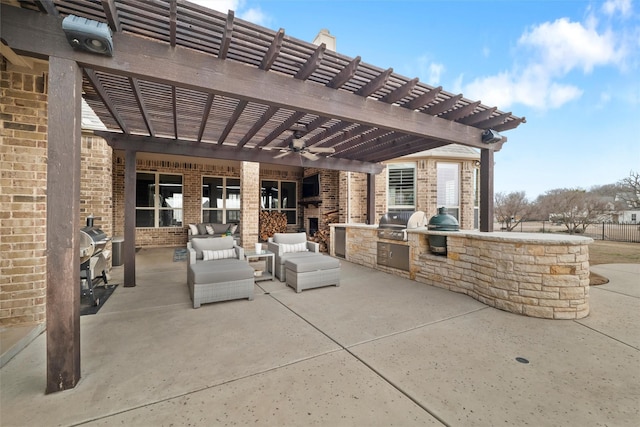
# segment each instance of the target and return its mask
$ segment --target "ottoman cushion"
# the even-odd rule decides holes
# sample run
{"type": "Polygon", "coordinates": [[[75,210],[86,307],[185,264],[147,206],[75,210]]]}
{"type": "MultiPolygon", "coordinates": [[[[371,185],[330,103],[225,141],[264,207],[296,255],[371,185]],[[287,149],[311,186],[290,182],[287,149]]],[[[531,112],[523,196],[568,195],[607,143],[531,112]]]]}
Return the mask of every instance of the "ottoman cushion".
{"type": "Polygon", "coordinates": [[[198,262],[199,263],[189,265],[190,272],[193,276],[193,283],[197,284],[216,283],[226,282],[243,279],[252,279],[254,276],[254,270],[245,260],[231,259],[222,259],[222,260],[198,262]]]}
{"type": "Polygon", "coordinates": [[[285,268],[297,273],[311,272],[313,271],[334,269],[340,267],[340,263],[337,259],[327,256],[315,254],[315,256],[295,258],[290,259],[285,261],[285,268]]]}

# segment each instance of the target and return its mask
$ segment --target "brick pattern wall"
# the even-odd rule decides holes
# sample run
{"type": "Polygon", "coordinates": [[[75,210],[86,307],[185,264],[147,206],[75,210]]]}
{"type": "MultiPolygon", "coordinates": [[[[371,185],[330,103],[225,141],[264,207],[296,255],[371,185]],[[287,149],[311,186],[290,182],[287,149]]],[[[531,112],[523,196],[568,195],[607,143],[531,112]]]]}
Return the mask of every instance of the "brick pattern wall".
{"type": "Polygon", "coordinates": [[[112,180],[112,155],[113,151],[104,139],[90,134],[84,134],[82,138],[81,161],[80,222],[79,227],[85,226],[87,216],[94,215],[94,225],[102,229],[111,238],[113,231],[112,180]]]}
{"type": "Polygon", "coordinates": [[[2,57],[0,65],[0,97],[3,101],[0,105],[0,201],[2,208],[0,215],[0,325],[35,323],[44,323],[46,312],[46,227],[47,87],[47,73],[15,68],[2,57]]]}
{"type": "Polygon", "coordinates": [[[367,207],[366,203],[367,193],[367,176],[365,173],[347,172],[339,172],[338,195],[345,197],[340,197],[339,210],[339,218],[338,222],[343,223],[366,223],[367,219],[367,207]],[[346,195],[350,195],[350,200],[346,199],[346,195]]]}
{"type": "Polygon", "coordinates": [[[253,162],[241,162],[240,167],[240,182],[241,206],[240,221],[241,225],[240,232],[240,236],[241,244],[245,247],[251,247],[259,241],[259,223],[260,201],[260,187],[259,183],[260,175],[260,164],[253,162]]]}
{"type": "MultiPolygon", "coordinates": [[[[428,219],[437,214],[438,205],[437,200],[437,163],[441,161],[456,162],[456,160],[450,159],[438,159],[430,158],[428,159],[421,159],[416,162],[416,210],[424,211],[428,219]]],[[[460,229],[466,229],[470,230],[474,228],[474,186],[475,160],[461,160],[457,161],[460,165],[460,216],[459,221],[460,225],[460,229]]]]}
{"type": "MultiPolygon", "coordinates": [[[[196,161],[175,161],[137,158],[136,163],[136,170],[140,172],[154,172],[183,175],[183,226],[179,227],[143,228],[136,228],[136,247],[158,247],[185,246],[187,241],[187,231],[189,223],[197,223],[202,221],[201,204],[202,176],[231,177],[240,177],[240,167],[238,162],[200,163],[196,161]]],[[[113,224],[114,236],[124,236],[124,179],[125,159],[123,153],[118,153],[113,156],[113,224]]]]}

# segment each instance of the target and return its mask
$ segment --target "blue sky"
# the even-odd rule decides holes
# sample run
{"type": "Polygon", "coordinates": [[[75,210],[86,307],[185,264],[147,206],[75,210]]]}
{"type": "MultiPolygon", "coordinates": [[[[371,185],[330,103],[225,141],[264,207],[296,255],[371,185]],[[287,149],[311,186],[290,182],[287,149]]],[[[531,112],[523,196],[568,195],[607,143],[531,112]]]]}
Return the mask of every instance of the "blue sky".
{"type": "Polygon", "coordinates": [[[360,55],[363,61],[384,68],[393,67],[395,72],[444,89],[527,118],[527,123],[503,133],[509,140],[495,156],[495,192],[525,191],[530,199],[556,188],[583,188],[614,183],[640,170],[640,1],[626,0],[587,1],[579,0],[440,0],[285,0],[196,0],[201,4],[225,12],[233,9],[238,17],[274,29],[284,28],[287,35],[309,41],[324,27],[337,38],[337,52],[353,57],[360,55]]]}

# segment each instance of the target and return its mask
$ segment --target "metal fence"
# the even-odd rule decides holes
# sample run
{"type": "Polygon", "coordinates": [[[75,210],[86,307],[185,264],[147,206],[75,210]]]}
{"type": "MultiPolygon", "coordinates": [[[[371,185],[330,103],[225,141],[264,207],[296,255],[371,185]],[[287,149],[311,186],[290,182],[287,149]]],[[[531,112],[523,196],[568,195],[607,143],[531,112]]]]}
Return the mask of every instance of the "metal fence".
{"type": "MultiPolygon", "coordinates": [[[[640,243],[640,224],[634,223],[598,223],[596,224],[590,224],[582,235],[598,240],[603,240],[625,242],[640,243]]],[[[566,227],[547,221],[532,221],[528,222],[523,222],[517,225],[513,232],[546,233],[566,233],[566,227]]],[[[495,224],[494,229],[501,230],[501,224],[495,224]]]]}
{"type": "Polygon", "coordinates": [[[604,223],[600,224],[590,224],[585,231],[585,235],[594,239],[624,242],[640,243],[640,224],[628,223],[621,223],[617,224],[611,223],[604,223]]]}

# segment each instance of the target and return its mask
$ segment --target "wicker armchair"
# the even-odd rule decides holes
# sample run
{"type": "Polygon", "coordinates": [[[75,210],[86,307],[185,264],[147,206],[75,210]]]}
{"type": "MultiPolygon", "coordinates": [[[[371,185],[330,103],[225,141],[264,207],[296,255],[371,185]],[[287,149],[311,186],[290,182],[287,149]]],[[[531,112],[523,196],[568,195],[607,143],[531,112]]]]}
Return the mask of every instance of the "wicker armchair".
{"type": "Polygon", "coordinates": [[[290,259],[314,256],[319,256],[319,244],[307,240],[306,232],[298,233],[276,233],[268,239],[268,250],[274,253],[274,265],[275,270],[274,275],[281,281],[286,281],[285,261],[290,259]]]}

